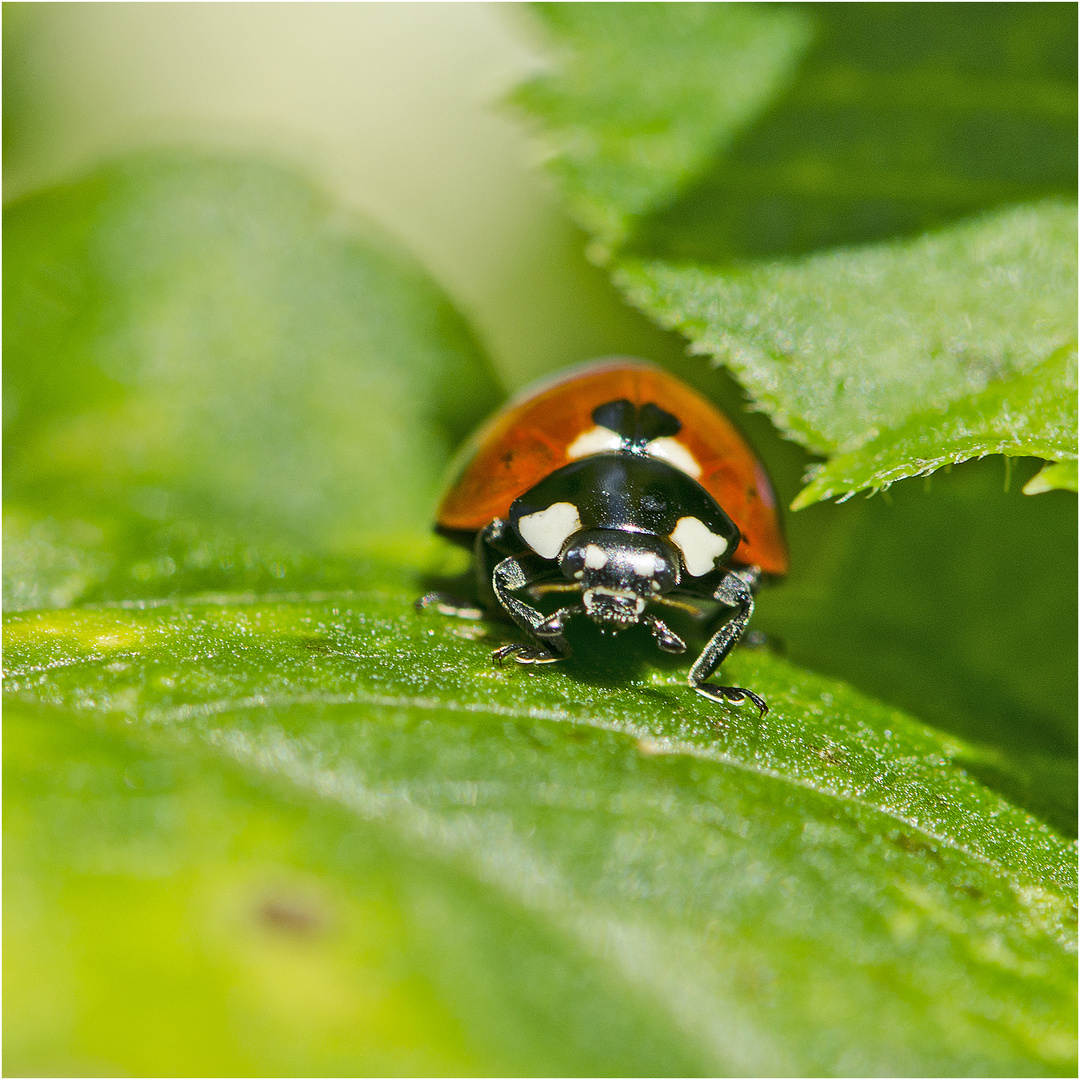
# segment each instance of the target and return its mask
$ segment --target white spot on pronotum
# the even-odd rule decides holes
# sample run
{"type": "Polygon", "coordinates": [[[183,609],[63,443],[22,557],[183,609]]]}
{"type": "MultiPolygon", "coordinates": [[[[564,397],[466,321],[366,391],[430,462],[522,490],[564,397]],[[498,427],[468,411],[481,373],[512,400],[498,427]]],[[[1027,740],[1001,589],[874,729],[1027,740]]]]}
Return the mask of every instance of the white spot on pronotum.
{"type": "Polygon", "coordinates": [[[595,454],[619,450],[624,444],[622,437],[616,432],[601,426],[596,426],[580,435],[567,449],[567,456],[571,459],[576,459],[595,454]]]}
{"type": "Polygon", "coordinates": [[[646,445],[646,450],[649,455],[664,461],[674,466],[690,476],[697,478],[701,476],[702,468],[688,449],[676,439],[671,437],[661,437],[650,441],[646,445]]]}
{"type": "Polygon", "coordinates": [[[596,544],[588,544],[585,549],[584,554],[584,565],[591,569],[599,569],[606,565],[608,561],[608,556],[606,552],[596,544]]]}
{"type": "Polygon", "coordinates": [[[518,523],[518,529],[522,537],[531,548],[544,558],[553,559],[557,557],[568,537],[582,528],[577,507],[568,502],[557,502],[542,511],[523,516],[518,523]]]}
{"type": "Polygon", "coordinates": [[[726,539],[712,533],[704,523],[695,517],[689,516],[680,518],[670,538],[681,550],[688,573],[692,576],[701,576],[709,572],[714,568],[716,560],[727,550],[728,544],[726,539]]]}

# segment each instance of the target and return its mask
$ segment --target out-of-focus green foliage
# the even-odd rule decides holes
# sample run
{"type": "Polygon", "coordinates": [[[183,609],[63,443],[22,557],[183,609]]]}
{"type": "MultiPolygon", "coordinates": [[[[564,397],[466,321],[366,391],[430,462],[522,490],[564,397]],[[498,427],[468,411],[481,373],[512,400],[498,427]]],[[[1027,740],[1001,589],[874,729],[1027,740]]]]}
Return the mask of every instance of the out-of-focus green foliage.
{"type": "Polygon", "coordinates": [[[7,498],[54,513],[68,499],[83,513],[91,501],[111,518],[137,516],[155,521],[202,520],[285,539],[306,550],[349,551],[426,531],[431,505],[450,451],[497,403],[500,393],[466,325],[420,269],[369,230],[358,236],[342,215],[293,174],[269,165],[148,155],[103,170],[86,180],[24,199],[9,210],[5,230],[5,447],[7,498]]]}
{"type": "Polygon", "coordinates": [[[646,4],[630,18],[609,5],[540,5],[541,17],[553,40],[553,70],[524,88],[517,100],[538,123],[569,207],[596,236],[627,298],[659,321],[688,335],[694,349],[726,364],[784,433],[819,454],[833,455],[795,505],[877,486],[990,452],[1066,458],[1076,455],[1075,367],[1044,385],[1036,403],[1023,377],[1076,339],[1076,185],[1075,10],[1052,4],[933,7],[922,5],[812,5],[781,8],[646,4]],[[694,99],[693,127],[680,129],[680,170],[638,152],[663,114],[694,99]],[[744,35],[769,52],[769,94],[724,52],[744,35]],[[618,86],[634,86],[626,100],[650,105],[625,114],[621,128],[590,106],[618,86]],[[1070,199],[999,210],[1000,205],[1043,195],[1070,199]],[[793,41],[808,36],[815,42],[800,64],[793,41]],[[945,228],[968,213],[991,211],[990,216],[945,228]],[[610,203],[599,225],[586,208],[610,203]],[[1047,403],[1055,422],[1046,429],[1041,412],[1047,403]],[[699,62],[712,55],[721,74],[699,62]],[[986,389],[998,419],[987,415],[986,389]],[[724,19],[738,19],[738,36],[724,19]]]}
{"type": "Polygon", "coordinates": [[[1062,489],[1075,492],[1078,490],[1077,461],[1063,461],[1055,463],[1048,464],[1034,477],[1025,485],[1024,490],[1026,494],[1037,494],[1056,489],[1062,489]]]}
{"type": "Polygon", "coordinates": [[[548,166],[561,180],[572,215],[595,237],[594,253],[602,260],[626,240],[638,218],[667,204],[672,196],[706,169],[713,154],[726,149],[784,85],[809,39],[809,21],[793,7],[765,9],[749,4],[681,4],[676,13],[657,3],[622,4],[614,13],[603,4],[560,4],[537,5],[561,48],[557,60],[558,78],[538,78],[518,88],[512,98],[523,109],[544,117],[547,137],[544,148],[548,166]]]}
{"type": "Polygon", "coordinates": [[[850,4],[760,5],[682,4],[533,4],[549,43],[550,68],[514,96],[540,127],[540,141],[574,208],[582,198],[604,198],[627,225],[623,250],[664,261],[716,264],[790,256],[919,233],[1008,202],[1026,202],[1050,195],[1076,197],[1075,11],[1051,3],[949,6],[850,4]],[[698,119],[681,130],[699,146],[682,150],[684,169],[664,172],[648,154],[617,156],[661,126],[666,102],[679,102],[698,119]],[[730,57],[735,40],[758,50],[759,70],[730,57]],[[625,101],[620,127],[609,124],[616,92],[625,101]],[[645,187],[653,192],[644,209],[635,193],[645,187]],[[617,164],[622,183],[612,185],[610,177],[617,164]]]}
{"type": "MultiPolygon", "coordinates": [[[[423,536],[441,472],[454,446],[499,395],[483,355],[439,290],[388,242],[340,216],[292,174],[264,164],[180,155],[127,158],[82,182],[31,197],[8,211],[5,569],[6,747],[6,1070],[13,1073],[331,1074],[1075,1074],[1075,1033],[1075,499],[1061,490],[1030,500],[1024,490],[1070,486],[1064,468],[1019,461],[1013,484],[997,462],[972,463],[870,500],[814,505],[789,520],[793,574],[762,592],[755,621],[773,644],[733,655],[724,676],[767,696],[769,715],[707,703],[685,685],[686,659],[659,655],[645,632],[603,640],[590,625],[573,626],[574,659],[543,671],[492,667],[488,652],[515,633],[509,625],[414,615],[412,598],[465,559],[423,536]]],[[[548,16],[610,51],[611,77],[594,86],[586,53],[567,54],[606,127],[578,174],[608,179],[585,200],[601,238],[651,265],[644,227],[722,151],[726,162],[818,61],[833,10],[564,5],[548,16]],[[642,55],[673,56],[661,31],[674,18],[695,62],[668,69],[661,94],[619,57],[651,25],[642,55]],[[697,113],[688,104],[715,54],[744,74],[733,97],[718,89],[697,113]],[[651,130],[620,149],[620,132],[652,99],[651,130]],[[710,53],[709,36],[726,26],[726,53],[710,53]]],[[[1013,382],[988,380],[954,396],[938,421],[955,442],[977,406],[980,438],[1013,436],[1013,382]]],[[[787,501],[797,493],[807,456],[755,415],[741,418],[787,501]]],[[[742,400],[728,377],[689,359],[682,372],[731,409],[742,400]]],[[[1009,8],[1016,65],[1036,42],[1009,8]]],[[[1042,395],[1035,354],[1008,361],[1042,395]]],[[[959,15],[941,6],[944,39],[959,15]]]]}

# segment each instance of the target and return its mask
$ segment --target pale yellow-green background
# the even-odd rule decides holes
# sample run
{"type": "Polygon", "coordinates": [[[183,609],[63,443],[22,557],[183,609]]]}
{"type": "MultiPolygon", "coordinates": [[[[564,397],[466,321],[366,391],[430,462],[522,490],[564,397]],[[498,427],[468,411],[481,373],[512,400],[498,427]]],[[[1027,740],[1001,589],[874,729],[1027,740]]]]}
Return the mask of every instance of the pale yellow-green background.
{"type": "Polygon", "coordinates": [[[567,222],[536,163],[537,155],[523,126],[499,102],[506,89],[542,64],[541,50],[525,6],[495,3],[162,3],[10,4],[5,5],[5,89],[16,112],[5,169],[6,199],[80,172],[112,154],[149,144],[211,146],[271,155],[297,164],[343,205],[374,218],[416,254],[470,319],[509,389],[553,368],[605,353],[626,352],[663,358],[682,346],[624,307],[602,274],[584,260],[582,236],[567,222]]]}

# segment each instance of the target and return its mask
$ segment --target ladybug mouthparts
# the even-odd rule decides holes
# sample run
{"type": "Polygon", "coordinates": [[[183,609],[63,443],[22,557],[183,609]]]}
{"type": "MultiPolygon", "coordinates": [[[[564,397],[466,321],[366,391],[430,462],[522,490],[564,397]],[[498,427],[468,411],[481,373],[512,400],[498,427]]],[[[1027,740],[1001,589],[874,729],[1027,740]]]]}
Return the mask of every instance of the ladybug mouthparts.
{"type": "Polygon", "coordinates": [[[645,609],[646,603],[645,599],[635,593],[602,587],[593,587],[585,590],[582,595],[583,603],[586,615],[594,622],[617,633],[621,630],[638,623],[645,609]]]}

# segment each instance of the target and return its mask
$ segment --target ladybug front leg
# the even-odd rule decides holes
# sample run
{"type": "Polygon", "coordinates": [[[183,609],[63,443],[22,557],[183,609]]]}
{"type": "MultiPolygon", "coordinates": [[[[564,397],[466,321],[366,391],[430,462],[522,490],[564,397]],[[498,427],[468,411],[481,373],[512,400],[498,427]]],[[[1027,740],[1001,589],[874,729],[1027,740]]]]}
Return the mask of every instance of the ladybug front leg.
{"type": "Polygon", "coordinates": [[[513,594],[537,580],[536,574],[530,577],[518,556],[508,556],[495,566],[491,579],[492,589],[498,602],[511,617],[538,644],[531,646],[515,643],[504,646],[492,653],[497,664],[512,655],[518,663],[551,663],[569,657],[571,650],[561,633],[565,619],[575,609],[562,609],[549,618],[513,594]]]}
{"type": "Polygon", "coordinates": [[[720,686],[706,681],[722,663],[743,633],[754,609],[753,589],[761,575],[758,567],[750,567],[737,571],[731,571],[726,574],[713,594],[712,598],[736,610],[713,635],[691,668],[688,681],[697,692],[715,702],[739,704],[748,699],[752,700],[763,717],[769,710],[762,697],[742,687],[720,686]]]}

